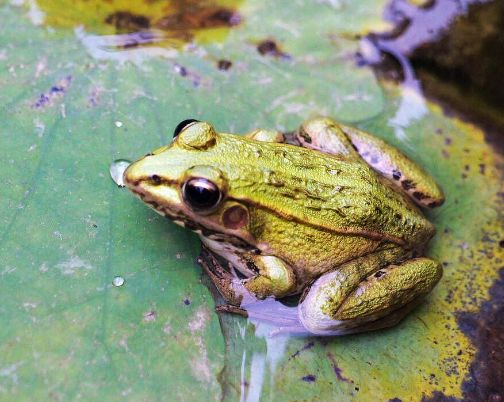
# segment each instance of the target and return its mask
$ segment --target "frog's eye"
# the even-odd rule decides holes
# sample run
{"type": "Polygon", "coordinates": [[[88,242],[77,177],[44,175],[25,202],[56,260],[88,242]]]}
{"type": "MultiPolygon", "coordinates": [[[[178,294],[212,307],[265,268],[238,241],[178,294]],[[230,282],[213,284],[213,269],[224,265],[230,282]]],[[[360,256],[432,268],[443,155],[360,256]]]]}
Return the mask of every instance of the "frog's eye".
{"type": "Polygon", "coordinates": [[[196,123],[200,122],[199,121],[194,119],[188,119],[179,123],[176,127],[173,133],[173,138],[176,138],[180,133],[182,131],[190,125],[196,123]]]}
{"type": "Polygon", "coordinates": [[[210,212],[219,204],[222,199],[222,193],[216,184],[209,180],[204,178],[191,178],[185,182],[182,188],[182,192],[184,200],[189,206],[192,209],[199,212],[210,212]]]}

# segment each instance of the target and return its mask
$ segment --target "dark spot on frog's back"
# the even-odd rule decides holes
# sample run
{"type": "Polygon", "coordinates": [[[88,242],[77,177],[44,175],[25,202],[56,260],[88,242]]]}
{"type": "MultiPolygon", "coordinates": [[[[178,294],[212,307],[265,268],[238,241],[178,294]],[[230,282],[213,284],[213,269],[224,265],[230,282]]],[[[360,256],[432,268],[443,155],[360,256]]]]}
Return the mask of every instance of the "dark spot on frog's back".
{"type": "Polygon", "coordinates": [[[402,182],[401,180],[401,185],[405,190],[409,190],[415,187],[414,183],[410,180],[403,180],[402,182]]]}
{"type": "Polygon", "coordinates": [[[392,175],[393,179],[396,180],[400,180],[401,176],[402,176],[401,172],[397,170],[393,170],[392,175]]]}
{"type": "Polygon", "coordinates": [[[310,136],[305,130],[301,128],[299,131],[299,135],[306,143],[311,144],[312,142],[312,140],[310,136]]]}
{"type": "Polygon", "coordinates": [[[413,192],[413,197],[418,200],[422,200],[426,198],[427,198],[427,196],[421,192],[418,191],[414,191],[416,192],[413,192]]]}
{"type": "Polygon", "coordinates": [[[150,23],[149,19],[145,16],[131,13],[127,11],[118,11],[114,13],[109,15],[105,20],[106,23],[112,25],[116,28],[118,32],[131,32],[150,28],[150,23]]]}

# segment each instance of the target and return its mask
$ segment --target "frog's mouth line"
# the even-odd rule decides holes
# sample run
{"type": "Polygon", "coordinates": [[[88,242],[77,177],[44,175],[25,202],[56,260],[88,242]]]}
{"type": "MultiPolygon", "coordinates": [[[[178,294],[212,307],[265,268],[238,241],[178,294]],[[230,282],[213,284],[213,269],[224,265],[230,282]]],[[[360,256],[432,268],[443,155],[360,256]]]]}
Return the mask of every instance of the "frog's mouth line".
{"type": "Polygon", "coordinates": [[[242,239],[236,236],[230,236],[218,231],[209,229],[192,221],[181,215],[174,213],[168,209],[163,207],[157,202],[148,198],[147,194],[140,191],[135,187],[129,187],[130,191],[138,198],[156,212],[161,215],[172,221],[178,225],[190,230],[201,236],[205,237],[217,242],[233,244],[243,250],[253,251],[257,253],[259,250],[254,246],[242,239]]]}
{"type": "Polygon", "coordinates": [[[186,223],[188,222],[184,217],[175,214],[166,208],[164,208],[157,202],[148,198],[146,194],[140,191],[135,187],[129,187],[129,189],[135,196],[141,200],[151,208],[161,215],[171,220],[180,225],[189,229],[194,230],[198,228],[192,229],[192,226],[197,226],[192,223],[190,224],[186,223]]]}

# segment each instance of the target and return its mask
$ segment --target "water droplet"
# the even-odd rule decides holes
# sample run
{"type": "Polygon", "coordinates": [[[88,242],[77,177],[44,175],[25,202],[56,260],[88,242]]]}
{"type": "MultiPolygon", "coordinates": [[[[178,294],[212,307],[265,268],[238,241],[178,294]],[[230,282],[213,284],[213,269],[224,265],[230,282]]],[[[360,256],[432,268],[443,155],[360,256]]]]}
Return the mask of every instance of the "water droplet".
{"type": "Polygon", "coordinates": [[[115,125],[118,129],[119,128],[123,126],[123,122],[119,121],[115,121],[115,125]]]}
{"type": "Polygon", "coordinates": [[[125,284],[125,280],[124,278],[120,276],[115,276],[112,282],[112,283],[114,286],[119,287],[123,286],[124,282],[125,284]]]}
{"type": "Polygon", "coordinates": [[[110,166],[109,172],[111,177],[114,181],[119,187],[124,187],[125,185],[123,178],[123,174],[126,169],[131,163],[130,161],[123,159],[118,159],[113,162],[110,166]]]}

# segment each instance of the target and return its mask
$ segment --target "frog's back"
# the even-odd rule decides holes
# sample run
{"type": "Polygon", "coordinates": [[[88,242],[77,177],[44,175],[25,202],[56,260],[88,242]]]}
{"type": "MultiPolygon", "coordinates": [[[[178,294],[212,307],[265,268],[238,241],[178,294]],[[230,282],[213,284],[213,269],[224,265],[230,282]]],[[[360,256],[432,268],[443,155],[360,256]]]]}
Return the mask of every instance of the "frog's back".
{"type": "Polygon", "coordinates": [[[219,168],[225,172],[229,180],[230,192],[236,200],[266,209],[288,220],[303,222],[325,230],[341,233],[355,234],[378,240],[386,240],[406,246],[424,243],[432,237],[434,229],[417,208],[404,195],[397,192],[387,181],[372,170],[365,162],[326,154],[300,147],[284,144],[258,142],[231,135],[221,135],[214,152],[221,153],[219,168]],[[237,156],[235,149],[242,149],[237,156]]]}

